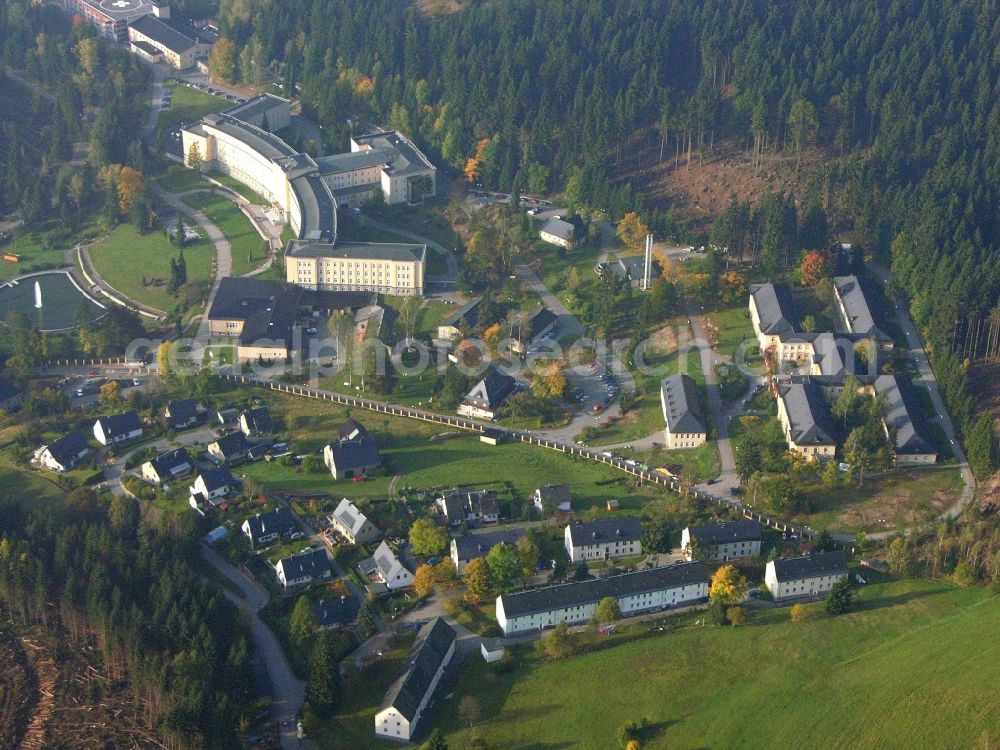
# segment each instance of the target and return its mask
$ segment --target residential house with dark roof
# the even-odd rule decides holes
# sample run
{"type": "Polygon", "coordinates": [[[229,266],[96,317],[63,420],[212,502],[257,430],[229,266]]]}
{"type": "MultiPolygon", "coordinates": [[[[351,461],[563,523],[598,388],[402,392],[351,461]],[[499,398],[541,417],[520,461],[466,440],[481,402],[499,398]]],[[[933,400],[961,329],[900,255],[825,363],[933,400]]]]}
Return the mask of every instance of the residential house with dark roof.
{"type": "Polygon", "coordinates": [[[765,572],[765,584],[776,601],[794,598],[815,596],[828,593],[835,583],[847,577],[848,573],[846,554],[842,551],[831,552],[779,559],[768,562],[765,572]]]}
{"type": "Polygon", "coordinates": [[[257,548],[294,533],[298,528],[297,522],[293,513],[289,507],[281,506],[264,513],[259,513],[252,517],[245,520],[241,527],[244,534],[250,540],[252,547],[257,548]]]}
{"type": "Polygon", "coordinates": [[[193,470],[193,463],[186,449],[182,447],[161,454],[142,464],[141,469],[141,475],[144,480],[157,485],[161,485],[188,474],[193,470]]]}
{"type": "Polygon", "coordinates": [[[550,484],[535,490],[533,494],[533,503],[536,509],[543,513],[556,512],[569,512],[571,508],[571,494],[569,485],[565,484],[554,485],[550,484]]]}
{"type": "Polygon", "coordinates": [[[279,583],[286,589],[293,587],[307,585],[313,582],[330,578],[331,573],[329,561],[325,548],[304,550],[292,556],[280,559],[275,565],[275,570],[279,583]]]}
{"type": "Polygon", "coordinates": [[[360,603],[357,597],[348,595],[325,600],[321,600],[313,605],[317,615],[318,629],[324,631],[351,626],[356,621],[360,610],[360,603]]]}
{"type": "Polygon", "coordinates": [[[473,387],[459,406],[458,411],[459,415],[477,419],[493,420],[506,400],[514,391],[516,387],[516,382],[514,378],[495,369],[491,369],[489,373],[473,387]]]}
{"type": "Polygon", "coordinates": [[[531,346],[551,331],[556,325],[558,318],[552,311],[544,307],[540,307],[528,314],[525,320],[522,333],[522,328],[520,324],[514,326],[511,333],[510,351],[516,354],[525,354],[531,346]]]}
{"type": "Polygon", "coordinates": [[[82,460],[91,454],[91,450],[84,435],[81,430],[75,429],[64,435],[55,441],[41,447],[34,452],[33,460],[43,467],[60,473],[71,470],[82,460]]]}
{"type": "Polygon", "coordinates": [[[564,544],[571,562],[606,560],[639,555],[642,551],[641,545],[642,523],[637,517],[623,517],[600,519],[589,522],[578,522],[567,525],[564,530],[564,544]]]}
{"type": "Polygon", "coordinates": [[[412,585],[414,579],[413,575],[399,559],[384,539],[376,550],[372,558],[363,564],[366,574],[374,581],[382,585],[389,590],[394,590],[412,585]]]}
{"type": "Polygon", "coordinates": [[[811,460],[829,459],[835,455],[837,445],[835,429],[830,418],[829,410],[817,385],[810,382],[794,382],[778,386],[778,418],[782,426],[786,441],[790,450],[800,454],[811,460]]]}
{"type": "Polygon", "coordinates": [[[477,327],[478,317],[482,297],[474,297],[461,306],[452,313],[442,319],[438,326],[437,335],[438,339],[454,341],[477,327]]]}
{"type": "Polygon", "coordinates": [[[218,463],[236,463],[247,460],[251,446],[242,432],[232,432],[218,438],[207,445],[207,450],[211,458],[218,463]]]}
{"type": "Polygon", "coordinates": [[[106,446],[140,438],[143,434],[143,426],[137,412],[132,409],[121,414],[99,417],[93,427],[94,435],[98,442],[106,446]]]}
{"type": "Polygon", "coordinates": [[[189,488],[189,503],[196,509],[201,509],[207,505],[214,507],[220,505],[235,484],[235,480],[228,466],[224,464],[216,468],[206,469],[201,470],[194,483],[189,488]]]}
{"type": "Polygon", "coordinates": [[[923,435],[917,423],[923,421],[923,415],[911,392],[911,384],[890,374],[877,377],[874,383],[875,395],[884,397],[885,404],[882,416],[883,427],[887,437],[893,438],[896,461],[896,465],[924,465],[937,463],[937,451],[923,435]]]}
{"type": "Polygon", "coordinates": [[[588,622],[595,617],[598,604],[603,598],[610,597],[616,599],[623,616],[699,603],[707,600],[709,583],[708,570],[704,562],[688,562],[600,578],[500,595],[496,601],[496,618],[505,636],[544,629],[564,622],[570,625],[588,622]]]}
{"type": "Polygon", "coordinates": [[[340,440],[324,445],[323,454],[324,463],[334,478],[338,480],[367,475],[381,466],[381,458],[375,439],[365,428],[352,420],[341,432],[340,440]]]}
{"type": "Polygon", "coordinates": [[[727,561],[744,559],[759,556],[763,534],[760,522],[749,520],[686,527],[681,534],[681,548],[687,560],[693,560],[692,550],[695,546],[703,556],[699,559],[715,561],[727,561]]]}
{"type": "Polygon", "coordinates": [[[270,434],[273,430],[273,425],[269,410],[266,406],[260,406],[242,412],[239,417],[238,422],[241,430],[247,437],[262,436],[270,434]]]}
{"type": "Polygon", "coordinates": [[[380,738],[409,741],[416,733],[429,703],[455,652],[456,646],[456,631],[439,617],[424,625],[400,674],[389,689],[375,718],[375,735],[380,738]]]}
{"type": "Polygon", "coordinates": [[[198,404],[196,399],[170,400],[165,408],[164,416],[170,429],[175,430],[183,430],[194,426],[198,423],[199,417],[198,404]]]}
{"type": "Polygon", "coordinates": [[[459,526],[464,522],[471,526],[479,526],[496,524],[499,520],[499,507],[498,494],[496,490],[474,490],[454,489],[445,492],[435,500],[440,512],[444,514],[450,526],[459,526]]]}
{"type": "Polygon", "coordinates": [[[501,544],[513,546],[526,532],[522,529],[498,529],[480,533],[462,535],[452,539],[450,546],[450,556],[455,565],[459,575],[463,574],[467,565],[474,559],[485,557],[494,546],[501,544]]]}
{"type": "Polygon", "coordinates": [[[750,285],[749,308],[753,327],[759,343],[761,353],[778,344],[780,335],[794,333],[796,329],[796,313],[790,290],[786,284],[763,283],[750,285]]]}
{"type": "Polygon", "coordinates": [[[685,374],[674,374],[662,380],[660,389],[661,405],[665,423],[664,434],[667,450],[696,447],[705,443],[707,436],[707,429],[696,385],[693,379],[685,374]]]}
{"type": "Polygon", "coordinates": [[[330,524],[352,544],[367,544],[380,538],[381,532],[354,503],[344,497],[329,517],[330,524]]]}

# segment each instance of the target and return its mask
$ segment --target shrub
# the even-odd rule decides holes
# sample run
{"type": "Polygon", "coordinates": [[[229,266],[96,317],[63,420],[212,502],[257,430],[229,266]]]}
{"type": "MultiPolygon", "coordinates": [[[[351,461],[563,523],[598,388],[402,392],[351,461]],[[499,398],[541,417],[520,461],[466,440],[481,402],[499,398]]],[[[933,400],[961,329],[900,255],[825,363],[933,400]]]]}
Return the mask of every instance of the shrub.
{"type": "Polygon", "coordinates": [[[800,603],[793,606],[790,611],[791,621],[794,623],[801,623],[807,621],[811,616],[811,611],[803,604],[800,603]]]}

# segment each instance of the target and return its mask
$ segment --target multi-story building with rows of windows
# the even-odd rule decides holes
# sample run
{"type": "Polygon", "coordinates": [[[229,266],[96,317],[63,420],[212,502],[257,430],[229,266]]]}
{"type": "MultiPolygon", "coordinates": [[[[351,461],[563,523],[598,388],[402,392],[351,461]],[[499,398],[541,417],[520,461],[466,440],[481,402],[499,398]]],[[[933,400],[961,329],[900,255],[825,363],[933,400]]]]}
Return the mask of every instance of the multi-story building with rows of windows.
{"type": "Polygon", "coordinates": [[[327,243],[308,240],[290,241],[285,253],[286,281],[311,289],[339,291],[368,291],[401,296],[423,295],[426,245],[351,242],[327,243]]]}

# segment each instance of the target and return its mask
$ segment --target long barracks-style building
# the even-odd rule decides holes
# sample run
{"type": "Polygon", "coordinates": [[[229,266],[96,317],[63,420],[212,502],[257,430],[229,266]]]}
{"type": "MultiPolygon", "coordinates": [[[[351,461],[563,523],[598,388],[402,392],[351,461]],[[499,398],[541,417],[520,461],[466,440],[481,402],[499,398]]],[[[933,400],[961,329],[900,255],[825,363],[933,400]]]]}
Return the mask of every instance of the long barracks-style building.
{"type": "Polygon", "coordinates": [[[434,195],[436,188],[436,169],[409,139],[393,131],[353,137],[349,154],[315,158],[295,150],[274,132],[289,125],[291,101],[265,94],[222,113],[210,115],[182,129],[182,145],[188,166],[196,159],[200,170],[217,170],[252,188],[279,209],[296,235],[286,248],[286,280],[316,290],[380,292],[397,295],[423,295],[426,248],[423,244],[339,242],[337,234],[337,207],[355,206],[381,192],[387,204],[415,202],[434,195]]]}

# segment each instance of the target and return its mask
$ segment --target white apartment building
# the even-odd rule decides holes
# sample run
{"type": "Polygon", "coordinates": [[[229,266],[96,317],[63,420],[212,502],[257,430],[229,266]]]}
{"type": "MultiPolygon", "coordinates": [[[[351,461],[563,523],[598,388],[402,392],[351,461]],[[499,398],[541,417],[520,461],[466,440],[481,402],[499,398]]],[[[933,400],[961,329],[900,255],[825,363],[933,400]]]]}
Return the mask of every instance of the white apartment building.
{"type": "Polygon", "coordinates": [[[765,573],[765,583],[775,600],[779,600],[820,595],[830,591],[835,583],[848,576],[846,556],[843,551],[780,559],[768,562],[765,573]]]}

